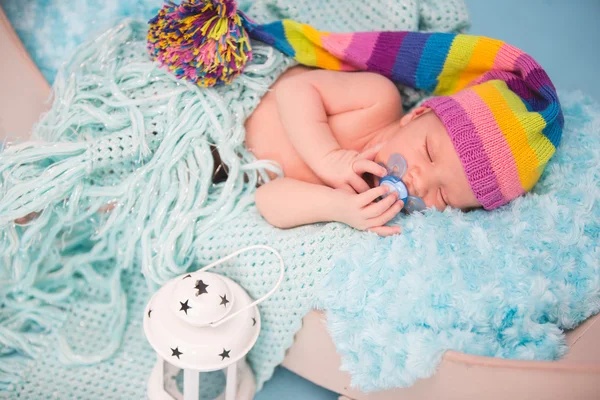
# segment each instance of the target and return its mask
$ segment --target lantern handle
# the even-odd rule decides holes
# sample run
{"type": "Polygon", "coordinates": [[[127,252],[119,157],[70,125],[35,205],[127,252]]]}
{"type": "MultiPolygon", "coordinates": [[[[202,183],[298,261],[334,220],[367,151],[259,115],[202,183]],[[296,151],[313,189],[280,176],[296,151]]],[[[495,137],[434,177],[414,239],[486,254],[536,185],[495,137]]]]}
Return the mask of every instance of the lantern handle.
{"type": "Polygon", "coordinates": [[[209,323],[210,326],[214,327],[218,326],[244,311],[260,303],[273,294],[280,286],[283,280],[285,269],[283,259],[279,252],[269,246],[263,245],[252,245],[254,246],[249,246],[236,251],[198,270],[197,272],[203,272],[236,256],[244,252],[256,249],[261,249],[266,250],[274,254],[279,259],[280,265],[280,275],[278,280],[274,287],[266,294],[257,300],[230,315],[227,316],[221,320],[209,323]]]}

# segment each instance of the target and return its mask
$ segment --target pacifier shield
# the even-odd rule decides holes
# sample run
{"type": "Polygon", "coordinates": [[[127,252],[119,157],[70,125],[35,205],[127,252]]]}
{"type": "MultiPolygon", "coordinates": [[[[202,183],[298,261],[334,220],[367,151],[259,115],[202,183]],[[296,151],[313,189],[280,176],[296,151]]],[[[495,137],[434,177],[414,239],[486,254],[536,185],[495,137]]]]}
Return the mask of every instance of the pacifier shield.
{"type": "Polygon", "coordinates": [[[419,212],[425,210],[426,206],[422,199],[418,197],[414,196],[407,196],[409,197],[405,200],[405,204],[403,208],[407,213],[419,212]]]}
{"type": "Polygon", "coordinates": [[[390,156],[388,160],[387,171],[388,169],[388,174],[396,177],[402,179],[407,170],[407,165],[406,161],[402,155],[395,153],[390,156]]]}

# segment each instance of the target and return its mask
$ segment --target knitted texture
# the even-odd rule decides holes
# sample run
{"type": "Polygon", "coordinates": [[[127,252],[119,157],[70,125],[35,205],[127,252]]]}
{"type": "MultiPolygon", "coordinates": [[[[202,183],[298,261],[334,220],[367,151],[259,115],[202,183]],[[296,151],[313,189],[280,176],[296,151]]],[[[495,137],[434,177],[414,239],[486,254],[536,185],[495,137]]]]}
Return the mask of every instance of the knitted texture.
{"type": "MultiPolygon", "coordinates": [[[[52,83],[60,66],[74,51],[76,47],[85,41],[96,36],[126,16],[148,20],[156,14],[163,3],[159,0],[133,0],[125,2],[118,0],[107,0],[100,2],[73,0],[36,0],[25,2],[18,0],[3,0],[1,4],[7,16],[32,58],[47,80],[52,83]]],[[[239,8],[257,21],[266,23],[285,18],[311,24],[318,29],[336,32],[380,30],[396,31],[400,30],[449,32],[462,32],[468,27],[469,19],[464,0],[408,0],[371,3],[354,1],[347,6],[340,6],[340,0],[330,0],[297,2],[286,0],[239,0],[239,8]]],[[[401,87],[404,107],[411,107],[423,97],[422,93],[406,87],[401,87]]]]}
{"type": "Polygon", "coordinates": [[[302,64],[331,70],[348,71],[362,70],[376,72],[407,86],[428,91],[440,96],[425,102],[424,106],[432,108],[445,126],[460,159],[471,188],[480,204],[487,209],[497,208],[532,189],[560,142],[564,120],[556,90],[542,67],[530,56],[509,44],[490,38],[461,34],[409,32],[376,32],[340,33],[320,32],[309,25],[290,20],[284,20],[264,25],[248,22],[247,28],[251,37],[272,45],[302,64]]]}
{"type": "Polygon", "coordinates": [[[181,3],[165,2],[158,14],[149,21],[148,38],[148,46],[150,57],[163,65],[169,65],[169,70],[179,78],[184,78],[201,86],[205,87],[217,84],[229,83],[242,72],[244,65],[251,59],[250,40],[247,32],[242,25],[245,16],[238,12],[236,0],[209,0],[200,2],[190,1],[182,1],[181,3]]]}
{"type": "Polygon", "coordinates": [[[418,379],[433,376],[446,349],[477,355],[528,360],[552,360],[561,357],[567,349],[564,333],[600,310],[600,105],[579,93],[564,95],[565,129],[564,141],[538,184],[531,193],[516,200],[501,210],[487,212],[482,210],[466,213],[454,210],[413,215],[398,222],[403,226],[403,234],[388,238],[362,237],[333,259],[334,267],[318,287],[318,305],[326,307],[329,331],[342,358],[342,368],[350,373],[353,384],[366,391],[379,390],[410,385],[418,379]]]}
{"type": "MultiPolygon", "coordinates": [[[[156,68],[147,58],[145,46],[146,23],[124,22],[80,49],[54,85],[56,99],[53,107],[36,128],[36,141],[10,146],[0,155],[0,169],[3,173],[0,242],[3,314],[12,317],[0,319],[3,329],[0,352],[4,356],[15,353],[36,357],[44,352],[39,339],[44,331],[53,331],[62,363],[79,365],[97,362],[110,356],[118,349],[127,318],[126,299],[122,293],[121,270],[141,269],[151,289],[198,263],[196,252],[207,235],[228,218],[233,218],[253,202],[255,188],[259,179],[269,180],[264,169],[278,170],[272,163],[256,160],[244,146],[243,120],[250,114],[268,88],[293,62],[268,46],[262,46],[244,75],[232,86],[218,90],[203,90],[183,85],[170,75],[156,68]],[[107,313],[108,325],[97,333],[106,335],[103,345],[72,348],[71,343],[91,336],[72,337],[77,330],[69,329],[60,334],[55,330],[64,320],[64,307],[71,306],[75,292],[103,292],[72,306],[76,314],[83,304],[93,303],[84,309],[107,313]],[[212,183],[213,165],[210,144],[217,146],[222,160],[229,170],[228,181],[218,185],[212,183]],[[26,227],[14,225],[14,217],[23,213],[8,203],[17,197],[22,200],[25,214],[38,208],[43,212],[26,227]],[[108,205],[114,208],[109,213],[98,212],[108,205]],[[107,271],[106,260],[113,266],[107,271]]],[[[8,357],[0,366],[0,386],[12,387],[23,362],[22,357],[8,357]]],[[[264,369],[269,377],[275,365],[264,369]]]]}
{"type": "MultiPolygon", "coordinates": [[[[36,0],[24,2],[20,0],[2,0],[0,4],[30,55],[47,80],[52,83],[60,66],[74,51],[78,45],[100,33],[123,18],[130,17],[148,20],[157,14],[163,2],[155,0],[132,0],[125,2],[118,0],[92,1],[70,0],[36,0]]],[[[317,2],[292,2],[288,0],[238,0],[239,8],[260,22],[270,22],[284,18],[288,18],[311,24],[321,30],[340,32],[348,31],[350,26],[353,31],[384,30],[462,31],[468,27],[468,13],[463,0],[415,0],[389,1],[373,4],[366,2],[353,2],[350,7],[340,7],[340,0],[324,0],[317,2]]]]}
{"type": "MultiPolygon", "coordinates": [[[[273,81],[295,62],[270,47],[254,43],[254,60],[229,88],[200,89],[177,80],[148,61],[145,49],[146,23],[125,22],[79,48],[55,80],[53,107],[34,129],[33,141],[9,146],[0,155],[0,275],[2,283],[0,325],[0,388],[9,390],[8,398],[20,393],[39,393],[39,382],[45,382],[63,397],[72,397],[68,388],[77,386],[80,391],[102,390],[102,398],[122,398],[120,388],[106,386],[113,382],[142,387],[148,371],[141,371],[148,362],[135,362],[120,342],[135,331],[133,350],[144,354],[142,332],[127,324],[139,318],[131,307],[144,302],[131,296],[141,290],[136,271],[143,271],[150,291],[181,272],[199,267],[209,257],[202,253],[204,246],[215,246],[212,237],[223,232],[220,255],[266,238],[268,244],[277,243],[285,250],[283,232],[270,227],[250,207],[258,180],[267,180],[266,169],[279,170],[270,162],[258,162],[245,148],[243,123],[273,81]],[[229,173],[227,181],[214,186],[212,182],[213,160],[209,146],[216,145],[229,173]],[[254,222],[240,227],[234,223],[244,210],[254,213],[254,222]],[[25,226],[14,225],[14,220],[39,210],[41,214],[25,226]],[[49,369],[36,369],[36,360],[44,358],[49,369]],[[84,367],[89,371],[88,379],[81,379],[84,367]],[[132,370],[131,375],[122,373],[126,365],[132,370]],[[37,380],[27,381],[30,372],[37,380]],[[270,234],[256,235],[263,229],[270,234]]],[[[262,336],[249,357],[260,387],[283,357],[305,313],[311,306],[312,283],[327,267],[326,260],[358,231],[332,224],[287,231],[291,250],[283,252],[288,264],[289,285],[284,298],[275,303],[261,305],[264,323],[262,336]],[[314,239],[301,247],[296,241],[314,239]]],[[[239,271],[241,284],[255,297],[254,285],[263,290],[270,285],[264,276],[243,268],[259,265],[264,260],[257,254],[254,259],[225,272],[239,271]]],[[[403,11],[395,1],[396,14],[387,14],[389,4],[372,4],[373,13],[386,16],[382,23],[398,18],[399,29],[418,29],[413,20],[403,25],[399,18],[415,9],[403,11]]],[[[361,20],[346,20],[348,31],[355,23],[368,24],[361,20]]],[[[380,21],[370,20],[374,28],[380,21]]],[[[283,12],[273,7],[271,13],[283,12]]]]}

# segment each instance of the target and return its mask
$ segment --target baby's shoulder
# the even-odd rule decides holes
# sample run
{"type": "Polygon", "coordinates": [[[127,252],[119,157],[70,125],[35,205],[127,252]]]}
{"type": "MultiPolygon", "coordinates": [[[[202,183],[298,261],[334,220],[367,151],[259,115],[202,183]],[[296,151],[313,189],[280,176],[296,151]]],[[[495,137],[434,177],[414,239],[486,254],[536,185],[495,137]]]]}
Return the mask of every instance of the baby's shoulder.
{"type": "Polygon", "coordinates": [[[395,83],[386,77],[380,74],[372,72],[359,72],[353,72],[345,76],[349,79],[360,83],[359,87],[362,87],[365,93],[369,93],[370,96],[375,95],[379,98],[390,100],[400,100],[400,93],[398,88],[395,83]]]}

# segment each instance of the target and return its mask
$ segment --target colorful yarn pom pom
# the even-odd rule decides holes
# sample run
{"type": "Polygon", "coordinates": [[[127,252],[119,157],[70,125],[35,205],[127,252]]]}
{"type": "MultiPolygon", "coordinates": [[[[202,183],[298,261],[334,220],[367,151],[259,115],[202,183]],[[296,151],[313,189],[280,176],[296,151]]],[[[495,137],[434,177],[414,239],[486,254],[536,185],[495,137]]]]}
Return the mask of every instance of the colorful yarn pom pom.
{"type": "Polygon", "coordinates": [[[155,18],[149,20],[148,41],[148,49],[151,57],[167,68],[179,78],[186,79],[200,86],[212,86],[230,82],[242,72],[244,66],[252,57],[250,40],[243,26],[246,17],[237,10],[237,3],[233,0],[185,0],[178,5],[168,0],[155,18]]]}

